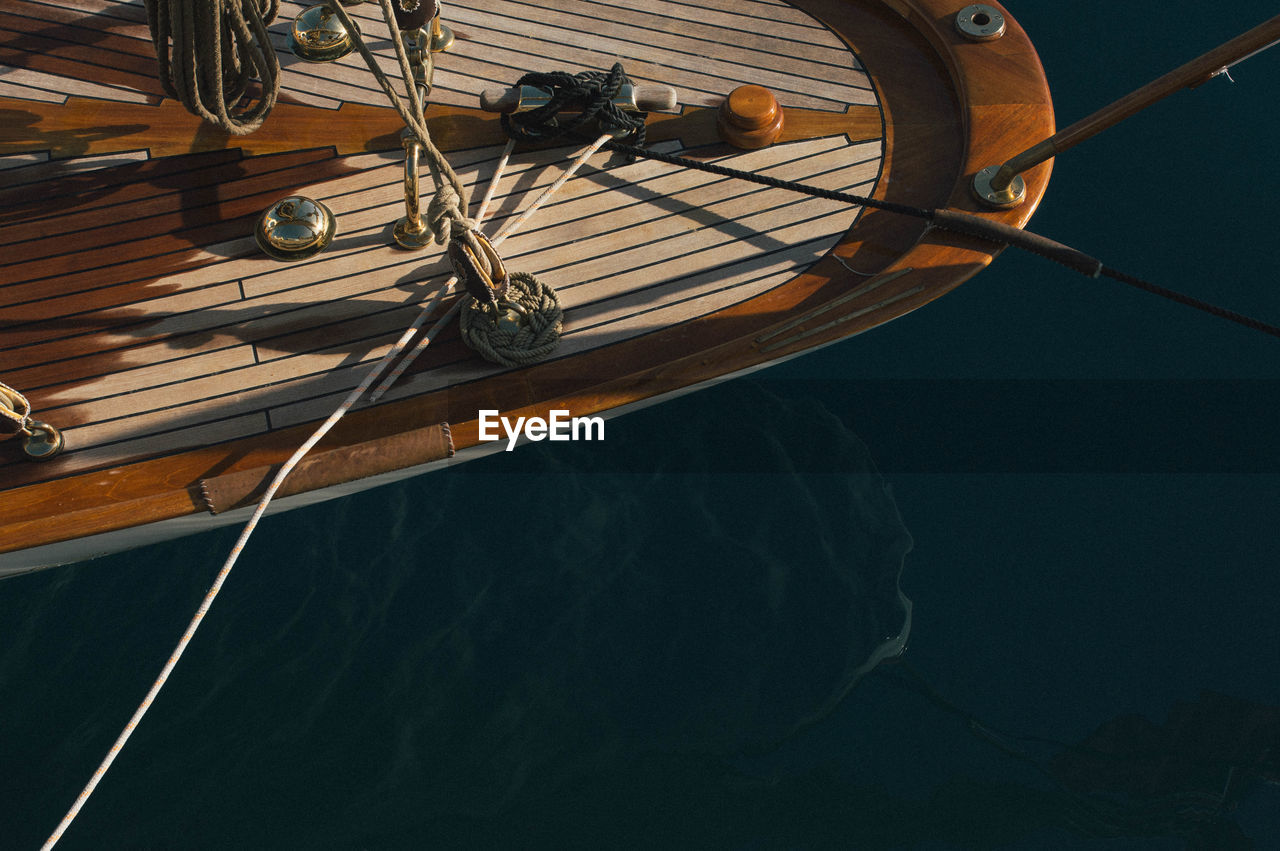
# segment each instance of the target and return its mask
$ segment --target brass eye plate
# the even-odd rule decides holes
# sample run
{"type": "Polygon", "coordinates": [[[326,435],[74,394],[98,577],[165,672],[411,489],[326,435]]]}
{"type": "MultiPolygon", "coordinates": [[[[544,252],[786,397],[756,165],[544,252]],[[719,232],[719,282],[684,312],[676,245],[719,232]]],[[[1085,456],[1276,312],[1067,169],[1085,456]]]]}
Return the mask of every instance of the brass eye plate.
{"type": "Polygon", "coordinates": [[[455,41],[455,36],[452,30],[449,26],[439,22],[439,14],[434,20],[429,43],[429,48],[432,53],[448,51],[453,45],[455,41]]]}
{"type": "Polygon", "coordinates": [[[60,431],[46,423],[29,420],[29,431],[24,435],[23,444],[23,450],[30,459],[40,461],[48,460],[60,454],[64,447],[64,440],[60,431]]]}

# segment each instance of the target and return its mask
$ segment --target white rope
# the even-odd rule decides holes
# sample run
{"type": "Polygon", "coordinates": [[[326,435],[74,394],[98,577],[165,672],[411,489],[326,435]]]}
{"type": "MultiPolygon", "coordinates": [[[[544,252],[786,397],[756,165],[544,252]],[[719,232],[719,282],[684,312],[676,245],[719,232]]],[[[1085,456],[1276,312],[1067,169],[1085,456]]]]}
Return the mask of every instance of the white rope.
{"type": "MultiPolygon", "coordinates": [[[[441,287],[399,339],[323,424],[301,445],[279,470],[261,499],[182,637],[149,691],[103,760],[58,826],[43,846],[45,850],[53,848],[75,818],[148,710],[187,647],[273,497],[290,473],[302,459],[360,399],[405,349],[455,283],[457,277],[452,277],[441,287]]],[[[535,200],[534,204],[519,217],[507,225],[493,242],[495,246],[515,231],[563,185],[611,136],[606,134],[588,147],[562,175],[535,200]]],[[[465,299],[459,298],[431,329],[382,381],[370,396],[370,402],[377,401],[459,310],[465,299]]],[[[509,146],[500,161],[481,206],[479,218],[483,216],[505,167],[510,150],[509,146]]]]}
{"type": "MultiPolygon", "coordinates": [[[[388,373],[370,395],[369,400],[370,404],[375,403],[399,378],[422,350],[426,348],[458,311],[464,300],[458,299],[445,314],[419,341],[415,347],[388,373]]],[[[437,292],[425,313],[429,314],[457,282],[456,276],[450,278],[437,292]]]]}
{"type": "MultiPolygon", "coordinates": [[[[403,351],[425,322],[450,286],[452,280],[438,292],[396,342],[344,401],[289,458],[274,477],[173,652],[145,697],[80,794],[42,848],[52,849],[76,817],[152,704],[186,649],[276,492],[299,462],[361,398],[373,383],[403,351]]],[[[417,115],[408,114],[359,39],[355,28],[339,4],[335,4],[348,29],[400,114],[420,138],[425,138],[429,148],[433,150],[421,121],[421,108],[411,80],[408,95],[417,115]]],[[[403,45],[398,43],[393,31],[392,41],[396,43],[398,57],[404,67],[403,45]]],[[[382,2],[388,21],[391,16],[389,3],[382,2]]],[[[446,163],[445,168],[456,183],[456,177],[446,163]]]]}
{"type": "Polygon", "coordinates": [[[153,685],[95,772],[57,828],[42,847],[50,850],[62,836],[100,781],[151,705],[184,652],[274,495],[289,474],[303,458],[359,400],[378,377],[403,350],[429,317],[439,299],[433,299],[420,313],[399,339],[323,424],[301,445],[279,470],[261,499],[178,644],[153,685]]]}
{"type": "Polygon", "coordinates": [[[541,194],[530,207],[514,220],[508,222],[490,242],[496,248],[508,236],[515,231],[535,212],[578,171],[580,167],[606,143],[612,139],[612,134],[607,133],[602,135],[585,150],[558,179],[541,194]]]}
{"type": "Polygon", "coordinates": [[[393,106],[421,145],[436,182],[437,196],[444,196],[440,201],[432,200],[436,205],[448,207],[459,227],[470,226],[463,218],[463,212],[469,204],[467,190],[447,160],[432,141],[425,122],[415,83],[408,68],[407,57],[395,23],[389,0],[380,0],[390,39],[394,45],[410,101],[408,107],[399,96],[361,36],[359,29],[341,3],[331,4],[329,8],[337,14],[356,48],[393,106]]]}
{"type": "Polygon", "coordinates": [[[494,174],[490,180],[485,194],[482,199],[476,213],[475,219],[478,225],[483,222],[487,215],[488,207],[494,196],[500,177],[504,173],[515,144],[515,138],[509,138],[496,166],[494,174]]]}
{"type": "MultiPolygon", "coordinates": [[[[413,114],[421,121],[425,121],[424,114],[425,105],[422,98],[420,98],[404,43],[396,25],[391,0],[379,0],[384,17],[392,42],[413,114]]],[[[360,37],[358,27],[353,34],[353,40],[360,37]]]]}
{"type": "MultiPolygon", "coordinates": [[[[608,141],[612,138],[611,134],[604,134],[585,150],[556,181],[545,190],[525,212],[502,228],[497,236],[490,241],[494,249],[512,234],[580,169],[582,165],[608,141]]],[[[415,360],[464,304],[464,299],[459,299],[446,314],[400,362],[374,391],[370,398],[371,403],[377,401],[395,382],[415,360]]],[[[515,142],[510,139],[499,161],[476,216],[477,227],[482,223],[499,181],[504,171],[515,142]]],[[[450,279],[442,289],[437,298],[456,283],[457,277],[450,279]]]]}
{"type": "MultiPolygon", "coordinates": [[[[73,821],[148,710],[184,652],[279,487],[302,459],[360,399],[371,386],[403,351],[456,281],[456,276],[445,283],[391,348],[331,415],[294,453],[279,470],[260,501],[179,642],[147,694],[103,760],[58,826],[42,847],[43,851],[53,848],[73,821]]],[[[573,163],[519,216],[506,224],[492,241],[494,248],[515,232],[567,182],[612,136],[604,133],[577,157],[573,163]]],[[[460,297],[450,309],[384,379],[370,396],[370,401],[377,401],[457,312],[465,300],[460,297]]],[[[479,210],[477,224],[482,220],[506,165],[514,143],[509,143],[500,160],[479,210]]]]}
{"type": "MultiPolygon", "coordinates": [[[[418,343],[395,367],[372,392],[370,396],[370,403],[376,402],[400,377],[419,355],[457,313],[463,303],[463,299],[459,299],[433,327],[423,337],[418,343]]],[[[490,179],[485,193],[476,212],[475,220],[477,228],[483,223],[499,182],[505,171],[515,144],[515,139],[509,139],[490,179]]],[[[432,302],[432,307],[439,302],[450,289],[457,283],[458,279],[454,275],[438,291],[432,302]]]]}

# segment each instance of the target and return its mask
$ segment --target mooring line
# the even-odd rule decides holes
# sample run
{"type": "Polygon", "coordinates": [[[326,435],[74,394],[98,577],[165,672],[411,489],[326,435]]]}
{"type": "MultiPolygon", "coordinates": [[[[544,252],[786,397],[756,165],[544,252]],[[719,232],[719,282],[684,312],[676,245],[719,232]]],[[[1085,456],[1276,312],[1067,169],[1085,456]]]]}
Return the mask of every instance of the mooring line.
{"type": "Polygon", "coordinates": [[[612,133],[604,133],[588,146],[556,180],[536,198],[532,205],[515,219],[502,227],[492,241],[492,245],[496,248],[542,206],[562,187],[567,180],[573,176],[590,157],[612,140],[612,133]]]}
{"type": "MultiPolygon", "coordinates": [[[[530,207],[514,220],[507,223],[491,241],[491,245],[496,248],[523,225],[531,215],[547,202],[582,165],[612,137],[608,135],[602,135],[576,158],[563,174],[538,196],[530,207]]],[[[392,386],[465,303],[462,298],[454,303],[446,314],[395,367],[371,395],[370,402],[375,402],[392,386]]],[[[494,174],[476,217],[478,228],[482,220],[504,169],[514,142],[509,142],[494,174]]],[[[441,289],[441,294],[456,283],[458,278],[454,277],[441,289]]]]}
{"type": "Polygon", "coordinates": [[[42,849],[52,849],[75,818],[146,713],[178,662],[222,587],[244,547],[273,497],[288,475],[305,456],[357,402],[418,331],[430,313],[424,309],[401,337],[331,415],[294,453],[279,470],[261,499],[173,652],[145,697],[101,763],[42,849]]]}
{"type": "MultiPolygon", "coordinates": [[[[278,471],[259,502],[180,640],[157,678],[125,727],[67,813],[42,847],[45,851],[54,847],[75,818],[146,713],[182,656],[275,494],[298,463],[369,390],[380,377],[386,377],[370,395],[370,402],[375,401],[385,392],[457,312],[466,300],[461,296],[408,354],[403,353],[458,278],[451,277],[419,312],[414,321],[340,405],[293,454],[278,471]],[[394,369],[388,369],[398,359],[394,369]]],[[[541,207],[612,137],[606,134],[587,147],[573,162],[520,216],[506,224],[492,242],[495,247],[516,231],[541,207]]],[[[505,154],[490,181],[489,190],[482,201],[479,218],[483,217],[507,159],[505,154]]]]}
{"type": "MultiPolygon", "coordinates": [[[[923,208],[857,194],[832,190],[644,148],[644,123],[619,111],[611,100],[627,78],[619,63],[610,72],[556,73],[530,73],[521,77],[516,85],[533,84],[550,92],[548,104],[526,113],[503,114],[503,126],[513,138],[542,142],[575,135],[590,116],[603,128],[620,136],[604,140],[604,147],[633,159],[642,158],[830,200],[919,218],[932,227],[972,236],[998,244],[1014,246],[1050,259],[1092,278],[1104,276],[1235,323],[1280,338],[1279,327],[1113,269],[1085,253],[1033,232],[956,210],[923,208]],[[563,122],[559,113],[573,102],[583,110],[580,117],[563,122]]],[[[1165,78],[1180,80],[1186,69],[1197,69],[1208,56],[1234,57],[1240,44],[1251,46],[1260,38],[1275,31],[1280,22],[1279,16],[1165,78]]]]}

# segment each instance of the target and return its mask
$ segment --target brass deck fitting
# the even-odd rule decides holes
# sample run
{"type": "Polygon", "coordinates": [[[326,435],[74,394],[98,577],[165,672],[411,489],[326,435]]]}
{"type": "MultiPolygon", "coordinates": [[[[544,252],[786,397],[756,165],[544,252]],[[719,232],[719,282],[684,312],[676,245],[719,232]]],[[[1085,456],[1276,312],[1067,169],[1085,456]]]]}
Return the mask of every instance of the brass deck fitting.
{"type": "Polygon", "coordinates": [[[433,80],[434,64],[429,46],[429,39],[425,28],[418,28],[410,30],[401,30],[400,35],[404,45],[419,98],[425,108],[427,96],[430,92],[433,80]]]}
{"type": "Polygon", "coordinates": [[[260,216],[254,231],[255,240],[262,251],[277,260],[288,261],[305,259],[315,255],[329,245],[336,231],[336,222],[330,209],[320,202],[301,196],[289,196],[272,205],[260,216]]]}
{"type": "Polygon", "coordinates": [[[330,62],[342,57],[354,50],[354,43],[345,26],[329,6],[322,3],[308,8],[297,15],[291,28],[290,39],[290,48],[295,55],[307,62],[330,62]]]}
{"type": "Polygon", "coordinates": [[[966,38],[972,41],[988,41],[1000,38],[1004,34],[1006,27],[1005,19],[999,10],[989,5],[975,4],[965,7],[956,15],[955,24],[957,31],[966,38]]]}
{"type": "Polygon", "coordinates": [[[458,279],[479,304],[496,306],[506,298],[510,287],[510,278],[500,257],[488,238],[478,230],[474,230],[462,238],[452,238],[447,248],[447,255],[458,279]]]}
{"type": "MultiPolygon", "coordinates": [[[[395,223],[391,238],[402,248],[413,250],[424,248],[433,241],[433,234],[422,218],[420,210],[420,160],[425,148],[407,128],[401,135],[405,151],[404,193],[406,214],[395,223]]],[[[419,101],[425,111],[426,101],[432,87],[434,68],[430,38],[425,27],[400,30],[419,101]]],[[[433,3],[435,13],[432,23],[438,20],[439,8],[433,3]]],[[[428,11],[425,4],[414,11],[428,11]]]]}
{"type": "Polygon", "coordinates": [[[422,219],[420,212],[419,163],[423,148],[422,144],[407,130],[402,136],[405,152],[404,186],[406,214],[396,222],[392,234],[394,241],[403,248],[414,250],[423,248],[432,243],[433,235],[422,219]]]}
{"type": "Polygon", "coordinates": [[[434,53],[447,51],[452,47],[455,41],[455,37],[451,28],[442,23],[440,10],[438,9],[431,21],[431,34],[429,44],[430,51],[434,53]]]}
{"type": "Polygon", "coordinates": [[[48,460],[59,454],[64,447],[64,440],[60,430],[50,424],[30,418],[31,408],[26,396],[0,382],[0,437],[16,437],[20,440],[23,452],[29,459],[40,461],[48,460]]]}
{"type": "Polygon", "coordinates": [[[60,430],[47,423],[29,419],[27,431],[23,433],[22,446],[24,453],[32,460],[42,461],[51,459],[61,453],[64,447],[64,440],[60,430]]]}
{"type": "Polygon", "coordinates": [[[978,200],[987,205],[995,208],[1004,209],[1015,207],[1022,203],[1026,194],[1026,185],[1024,179],[1017,174],[1009,171],[1003,166],[996,165],[985,168],[977,172],[974,176],[971,188],[978,200]]]}

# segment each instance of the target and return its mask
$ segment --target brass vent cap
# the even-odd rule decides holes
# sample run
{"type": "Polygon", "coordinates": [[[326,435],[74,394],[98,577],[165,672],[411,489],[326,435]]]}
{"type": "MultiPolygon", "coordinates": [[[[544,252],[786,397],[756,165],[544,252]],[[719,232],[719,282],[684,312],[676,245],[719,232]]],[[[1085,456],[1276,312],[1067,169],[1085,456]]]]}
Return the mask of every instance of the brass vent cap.
{"type": "Polygon", "coordinates": [[[307,62],[326,62],[336,60],[354,50],[354,43],[341,20],[328,5],[321,4],[307,8],[296,16],[291,29],[290,47],[294,54],[307,62]]]}
{"type": "Polygon", "coordinates": [[[291,196],[283,199],[264,211],[255,228],[255,239],[262,251],[277,260],[289,261],[305,259],[317,254],[330,244],[336,231],[336,224],[333,214],[324,204],[302,196],[291,196]]]}

